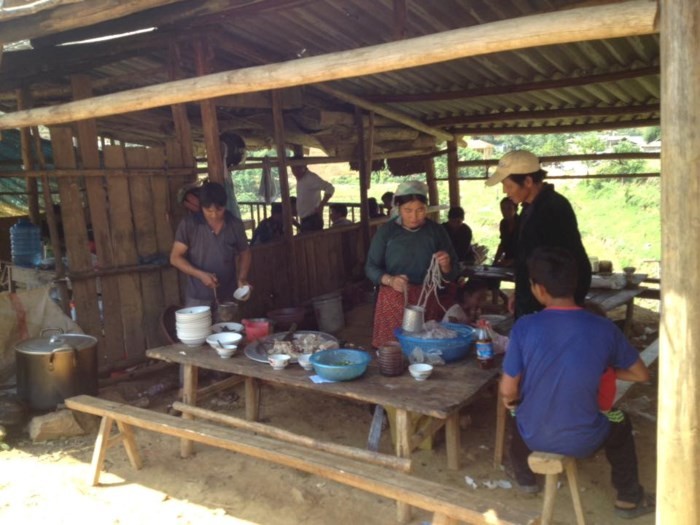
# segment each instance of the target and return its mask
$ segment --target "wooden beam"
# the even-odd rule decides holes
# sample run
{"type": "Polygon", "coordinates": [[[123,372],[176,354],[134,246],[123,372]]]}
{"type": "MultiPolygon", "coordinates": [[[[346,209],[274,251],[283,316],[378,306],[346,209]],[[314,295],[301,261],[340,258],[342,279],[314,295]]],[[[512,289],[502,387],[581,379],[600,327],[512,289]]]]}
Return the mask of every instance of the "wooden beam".
{"type": "Polygon", "coordinates": [[[565,108],[531,111],[510,111],[497,113],[468,115],[438,118],[429,120],[425,123],[434,126],[467,126],[473,124],[486,124],[511,121],[544,120],[555,119],[589,117],[615,116],[624,115],[658,114],[660,110],[660,104],[648,104],[646,105],[603,107],[565,108]]]}
{"type": "Polygon", "coordinates": [[[360,201],[361,232],[362,238],[362,246],[368,247],[370,238],[370,221],[368,205],[368,196],[369,180],[371,176],[371,165],[372,147],[371,140],[366,140],[363,119],[362,110],[356,106],[355,109],[355,118],[357,131],[358,135],[357,152],[359,163],[360,201]]]}
{"type": "Polygon", "coordinates": [[[192,175],[196,174],[196,170],[193,166],[192,168],[112,168],[105,168],[93,169],[89,168],[81,169],[37,169],[25,172],[21,171],[0,171],[0,179],[5,178],[13,178],[22,177],[41,178],[45,176],[60,177],[149,177],[158,176],[162,177],[192,175]]]}
{"type": "Polygon", "coordinates": [[[700,210],[697,205],[700,194],[698,179],[700,167],[700,104],[683,102],[700,100],[700,61],[687,59],[700,53],[700,3],[696,0],[675,0],[671,2],[661,2],[661,19],[662,109],[661,139],[663,143],[661,189],[661,272],[664,281],[661,289],[658,393],[656,522],[683,525],[700,522],[700,378],[700,282],[698,267],[700,255],[700,210]]]}
{"type": "Polygon", "coordinates": [[[441,140],[446,141],[454,140],[454,136],[442,130],[431,127],[418,120],[399,111],[376,104],[368,102],[360,97],[350,94],[324,84],[316,84],[314,88],[334,97],[362,108],[373,112],[417,130],[433,136],[441,140]]]}
{"type": "Polygon", "coordinates": [[[106,19],[116,19],[152,8],[178,2],[182,0],[141,0],[135,1],[113,0],[92,0],[88,2],[79,2],[60,6],[53,9],[43,11],[33,16],[19,19],[0,20],[0,32],[5,42],[14,42],[39,36],[57,33],[102,22],[106,19]]]}
{"type": "Polygon", "coordinates": [[[645,0],[636,0],[609,5],[589,7],[516,18],[358,49],[208,75],[204,77],[176,81],[65,104],[0,115],[0,129],[39,124],[54,124],[148,109],[156,107],[228,95],[309,84],[422,66],[465,57],[547,45],[650,34],[655,33],[656,4],[645,0]]]}
{"type": "Polygon", "coordinates": [[[21,5],[5,7],[0,7],[0,20],[2,22],[24,16],[33,15],[39,12],[60,6],[78,2],[83,0],[36,0],[26,5],[21,5]]]}
{"type": "MultiPolygon", "coordinates": [[[[543,126],[523,127],[525,126],[506,126],[495,128],[484,127],[474,128],[463,128],[459,130],[461,134],[467,134],[472,136],[489,135],[517,135],[540,134],[565,133],[574,133],[592,131],[626,128],[649,127],[660,126],[660,118],[649,118],[647,119],[634,119],[612,122],[594,122],[583,124],[566,124],[543,126]]],[[[2,124],[0,116],[0,126],[2,124]]]]}
{"type": "MultiPolygon", "coordinates": [[[[592,161],[615,160],[644,159],[660,159],[660,153],[632,152],[627,152],[623,153],[600,153],[586,154],[545,156],[539,157],[541,165],[547,164],[571,161],[592,161]]],[[[457,162],[457,167],[483,167],[498,165],[499,159],[481,159],[477,160],[466,160],[457,162]]]]}
{"type": "Polygon", "coordinates": [[[459,100],[488,96],[503,95],[515,95],[533,91],[552,90],[601,83],[612,82],[628,79],[659,75],[659,66],[644,67],[608,73],[541,81],[518,83],[502,86],[496,85],[456,91],[403,94],[388,94],[366,95],[366,101],[378,103],[410,103],[459,100]]]}

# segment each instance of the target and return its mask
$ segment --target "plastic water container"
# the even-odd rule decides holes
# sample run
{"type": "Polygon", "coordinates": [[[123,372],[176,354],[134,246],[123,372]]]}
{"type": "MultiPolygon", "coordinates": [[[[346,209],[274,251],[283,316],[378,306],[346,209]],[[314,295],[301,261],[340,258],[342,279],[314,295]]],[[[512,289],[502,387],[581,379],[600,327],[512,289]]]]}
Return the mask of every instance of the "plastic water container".
{"type": "Polygon", "coordinates": [[[10,229],[12,264],[23,267],[36,267],[41,263],[43,250],[42,246],[41,231],[40,227],[33,224],[26,218],[21,218],[10,229]]]}

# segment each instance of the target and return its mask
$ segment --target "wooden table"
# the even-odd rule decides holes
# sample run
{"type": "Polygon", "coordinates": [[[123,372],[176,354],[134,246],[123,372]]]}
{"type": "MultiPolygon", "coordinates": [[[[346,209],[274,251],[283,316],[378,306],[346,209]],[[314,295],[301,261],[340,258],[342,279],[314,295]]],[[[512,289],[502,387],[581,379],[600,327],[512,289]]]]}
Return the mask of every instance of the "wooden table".
{"type": "Polygon", "coordinates": [[[639,286],[634,288],[614,289],[607,289],[595,288],[590,290],[585,299],[599,306],[606,312],[608,312],[622,305],[626,305],[625,320],[623,330],[624,334],[629,336],[633,315],[633,304],[634,298],[642,294],[647,289],[639,286]]]}
{"type": "MultiPolygon", "coordinates": [[[[398,457],[410,457],[412,450],[426,438],[428,433],[411,435],[409,413],[433,416],[437,422],[428,430],[432,434],[445,424],[446,434],[447,466],[451,469],[458,469],[460,445],[459,410],[470,403],[486,388],[496,380],[499,370],[481,370],[473,357],[458,363],[436,367],[428,381],[417,382],[407,372],[397,377],[385,377],[380,374],[377,367],[372,362],[364,375],[354,381],[316,384],[308,378],[315,373],[292,364],[282,371],[275,371],[267,364],[254,361],[246,357],[240,349],[232,359],[222,359],[208,346],[192,348],[181,343],[147,350],[146,355],[151,358],[184,365],[183,402],[192,405],[197,404],[197,369],[201,368],[235,374],[245,378],[245,402],[246,418],[253,421],[259,419],[260,383],[269,383],[375,404],[396,409],[396,437],[395,452],[398,457]]],[[[183,442],[182,453],[185,457],[191,453],[191,442],[183,442]]]]}

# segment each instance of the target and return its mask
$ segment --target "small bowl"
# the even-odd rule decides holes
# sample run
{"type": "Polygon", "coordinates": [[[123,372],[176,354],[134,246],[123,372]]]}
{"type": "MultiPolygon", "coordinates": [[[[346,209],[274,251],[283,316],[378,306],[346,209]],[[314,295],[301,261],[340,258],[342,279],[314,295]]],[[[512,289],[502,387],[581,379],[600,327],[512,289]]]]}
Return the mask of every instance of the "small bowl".
{"type": "Polygon", "coordinates": [[[245,285],[235,290],[233,297],[238,301],[246,301],[249,299],[251,292],[251,288],[249,285],[245,285]]]}
{"type": "Polygon", "coordinates": [[[635,273],[636,269],[637,268],[629,266],[631,267],[624,267],[623,270],[624,273],[630,275],[635,273]]]}
{"type": "Polygon", "coordinates": [[[243,337],[242,334],[234,332],[221,332],[219,333],[211,334],[206,338],[206,342],[214,349],[218,351],[223,349],[221,347],[222,345],[224,349],[233,347],[235,352],[236,347],[243,337]],[[219,343],[221,343],[220,347],[219,343]]]}
{"type": "Polygon", "coordinates": [[[416,363],[409,366],[409,371],[412,376],[418,381],[425,381],[431,374],[433,370],[433,366],[429,364],[421,363],[416,363]]]}
{"type": "Polygon", "coordinates": [[[283,370],[289,363],[291,359],[289,355],[283,354],[273,354],[268,356],[268,361],[274,370],[283,370]]]}
{"type": "Polygon", "coordinates": [[[302,354],[298,356],[298,362],[301,367],[305,370],[313,370],[313,365],[310,360],[311,354],[302,354]]]}
{"type": "Polygon", "coordinates": [[[232,332],[241,333],[244,331],[244,327],[242,324],[234,322],[220,322],[222,323],[217,323],[211,326],[212,333],[221,333],[232,332]]]}
{"type": "Polygon", "coordinates": [[[230,358],[236,353],[238,346],[236,345],[224,345],[224,348],[215,348],[216,352],[221,358],[226,359],[230,358]]]}

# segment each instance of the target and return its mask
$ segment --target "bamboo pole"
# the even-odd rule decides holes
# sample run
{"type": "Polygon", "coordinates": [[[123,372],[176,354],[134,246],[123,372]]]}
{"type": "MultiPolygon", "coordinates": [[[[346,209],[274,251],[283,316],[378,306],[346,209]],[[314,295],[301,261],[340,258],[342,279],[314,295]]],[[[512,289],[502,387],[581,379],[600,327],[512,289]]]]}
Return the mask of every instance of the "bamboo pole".
{"type": "Polygon", "coordinates": [[[675,0],[671,2],[662,2],[661,24],[662,104],[662,158],[661,197],[662,258],[661,317],[659,344],[659,382],[657,461],[657,501],[656,522],[661,524],[694,525],[700,522],[700,335],[700,227],[700,209],[697,205],[700,194],[700,103],[700,62],[694,59],[700,52],[700,3],[696,0],[675,0]]]}
{"type": "MultiPolygon", "coordinates": [[[[370,222],[368,204],[368,183],[371,173],[371,161],[367,161],[371,158],[372,150],[372,143],[368,144],[365,138],[365,134],[362,111],[359,107],[355,106],[355,119],[358,136],[358,147],[357,151],[359,163],[360,201],[362,246],[366,249],[369,247],[370,233],[370,222]]],[[[369,120],[373,123],[373,117],[369,120]]]]}
{"type": "Polygon", "coordinates": [[[318,440],[310,437],[300,435],[264,424],[246,420],[178,402],[174,402],[173,409],[203,419],[225,424],[236,428],[243,429],[263,435],[317,450],[323,451],[383,466],[404,472],[411,472],[411,460],[356,448],[318,440]]]}
{"type": "Polygon", "coordinates": [[[263,65],[156,85],[59,105],[0,115],[0,129],[39,124],[54,124],[118,114],[222,96],[268,90],[361,76],[432,64],[460,58],[540,46],[650,34],[657,32],[654,24],[657,12],[657,3],[646,0],[636,0],[605,5],[599,5],[505,20],[394,42],[274,64],[263,65]]]}
{"type": "Polygon", "coordinates": [[[373,112],[417,130],[436,137],[441,140],[447,141],[454,140],[454,136],[444,131],[427,125],[422,122],[396,110],[373,103],[367,101],[361,98],[326,85],[319,84],[314,86],[316,89],[334,97],[362,108],[373,112]]]}
{"type": "MultiPolygon", "coordinates": [[[[25,176],[25,183],[28,202],[28,214],[32,223],[36,225],[40,225],[41,221],[40,217],[37,179],[25,176]]],[[[20,129],[20,140],[21,154],[24,170],[28,171],[33,169],[35,165],[32,153],[32,140],[29,126],[20,129]]],[[[17,92],[17,106],[20,110],[29,108],[32,104],[31,97],[26,89],[19,89],[17,92]]]]}
{"type": "Polygon", "coordinates": [[[458,161],[457,150],[457,145],[455,141],[450,141],[447,145],[447,159],[448,181],[450,206],[455,207],[460,205],[460,198],[457,159],[458,161]]]}

